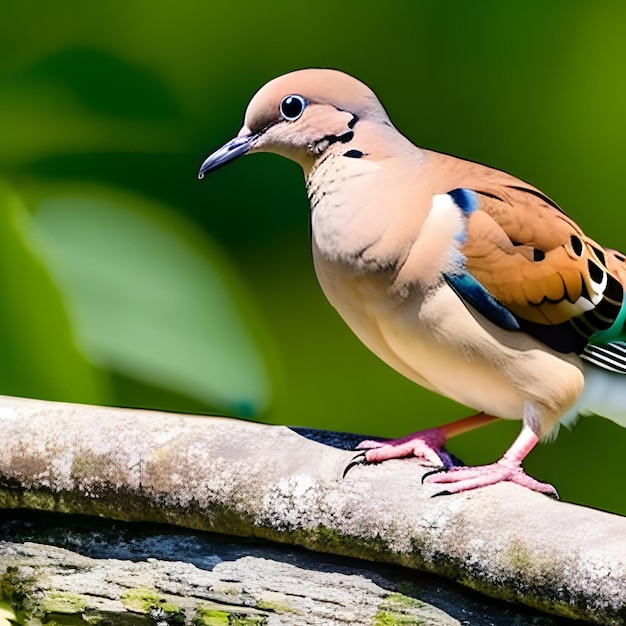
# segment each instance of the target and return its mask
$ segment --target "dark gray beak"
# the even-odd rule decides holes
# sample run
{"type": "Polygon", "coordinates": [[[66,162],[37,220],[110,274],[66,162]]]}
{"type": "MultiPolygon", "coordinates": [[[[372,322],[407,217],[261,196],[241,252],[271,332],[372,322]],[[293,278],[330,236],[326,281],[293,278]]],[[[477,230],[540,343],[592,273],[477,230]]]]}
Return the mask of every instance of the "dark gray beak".
{"type": "Polygon", "coordinates": [[[205,174],[209,173],[227,164],[237,158],[247,153],[250,149],[254,140],[259,136],[256,134],[247,134],[249,135],[238,136],[231,140],[209,156],[201,165],[198,175],[199,180],[204,178],[205,174]]]}

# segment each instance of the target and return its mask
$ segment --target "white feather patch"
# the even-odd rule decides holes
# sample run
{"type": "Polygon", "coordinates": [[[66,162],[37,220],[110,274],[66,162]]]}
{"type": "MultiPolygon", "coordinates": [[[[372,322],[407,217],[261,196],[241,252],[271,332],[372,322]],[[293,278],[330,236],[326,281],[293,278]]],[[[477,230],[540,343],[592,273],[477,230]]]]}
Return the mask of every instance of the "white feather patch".
{"type": "Polygon", "coordinates": [[[462,257],[460,250],[465,229],[465,218],[462,212],[452,198],[446,193],[433,196],[432,206],[412,247],[406,260],[398,274],[396,284],[399,288],[400,293],[410,285],[419,282],[425,285],[436,283],[444,272],[454,270],[462,257]]]}

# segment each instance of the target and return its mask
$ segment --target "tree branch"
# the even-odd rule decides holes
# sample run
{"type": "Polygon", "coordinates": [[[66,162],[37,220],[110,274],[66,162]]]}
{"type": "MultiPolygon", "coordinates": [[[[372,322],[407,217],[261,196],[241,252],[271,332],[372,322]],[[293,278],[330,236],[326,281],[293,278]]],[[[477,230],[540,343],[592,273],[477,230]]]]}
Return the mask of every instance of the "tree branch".
{"type": "Polygon", "coordinates": [[[557,501],[508,483],[450,497],[431,497],[440,487],[420,484],[427,469],[414,460],[389,461],[379,465],[356,465],[342,477],[356,453],[316,442],[294,430],[231,419],[68,404],[0,397],[0,506],[96,515],[120,520],[164,522],[195,529],[267,539],[304,546],[313,550],[396,564],[439,574],[494,597],[515,601],[559,615],[606,624],[623,624],[626,617],[626,518],[557,501]]]}

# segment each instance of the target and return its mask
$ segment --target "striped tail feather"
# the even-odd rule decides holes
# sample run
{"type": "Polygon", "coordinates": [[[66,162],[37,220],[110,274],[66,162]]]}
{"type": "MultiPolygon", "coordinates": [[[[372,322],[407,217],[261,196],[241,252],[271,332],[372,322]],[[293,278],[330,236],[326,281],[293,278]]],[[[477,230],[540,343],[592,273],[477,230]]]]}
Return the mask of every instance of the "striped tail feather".
{"type": "Polygon", "coordinates": [[[609,371],[621,374],[626,374],[626,341],[615,341],[604,345],[590,344],[585,348],[580,356],[586,361],[609,371]]]}

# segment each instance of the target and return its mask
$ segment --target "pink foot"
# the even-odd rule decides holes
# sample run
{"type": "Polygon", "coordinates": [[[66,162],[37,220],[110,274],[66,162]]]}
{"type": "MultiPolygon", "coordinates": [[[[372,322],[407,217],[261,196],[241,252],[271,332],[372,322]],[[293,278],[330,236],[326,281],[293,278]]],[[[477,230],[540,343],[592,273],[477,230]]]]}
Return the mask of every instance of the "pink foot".
{"type": "Polygon", "coordinates": [[[449,455],[443,448],[447,437],[441,428],[433,428],[416,432],[401,438],[383,441],[366,440],[359,443],[357,449],[366,450],[365,459],[369,462],[381,462],[387,460],[414,456],[425,460],[431,464],[448,468],[454,465],[449,455]]]}
{"type": "Polygon", "coordinates": [[[502,460],[489,465],[473,467],[454,467],[445,472],[431,473],[424,478],[424,482],[440,484],[444,484],[448,487],[437,495],[444,495],[466,491],[503,482],[512,482],[532,490],[558,498],[558,493],[552,485],[540,482],[527,475],[519,464],[512,464],[502,460]]]}

